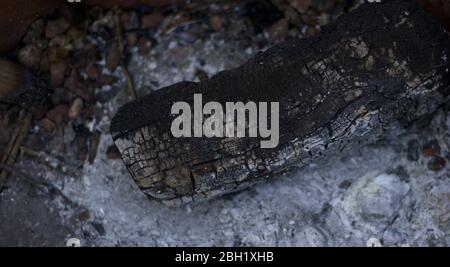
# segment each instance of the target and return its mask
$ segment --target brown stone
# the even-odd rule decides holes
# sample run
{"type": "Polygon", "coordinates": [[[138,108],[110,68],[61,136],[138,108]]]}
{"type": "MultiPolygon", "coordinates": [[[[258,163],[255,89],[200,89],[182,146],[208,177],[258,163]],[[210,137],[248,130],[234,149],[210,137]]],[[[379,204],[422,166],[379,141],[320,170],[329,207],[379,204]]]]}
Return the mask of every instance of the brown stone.
{"type": "Polygon", "coordinates": [[[67,68],[67,64],[64,62],[63,61],[56,63],[52,63],[50,66],[51,84],[53,87],[57,87],[63,85],[64,81],[65,73],[67,68]]]}
{"type": "Polygon", "coordinates": [[[31,44],[26,46],[19,50],[18,55],[19,62],[23,64],[36,70],[39,69],[41,59],[42,51],[42,50],[38,45],[34,44],[31,44]]]}
{"type": "Polygon", "coordinates": [[[54,107],[54,108],[47,112],[46,118],[50,120],[56,124],[59,125],[66,121],[68,114],[68,107],[66,106],[67,105],[61,104],[54,107]]]}
{"type": "Polygon", "coordinates": [[[86,68],[85,72],[89,79],[95,80],[99,78],[101,74],[101,72],[96,63],[90,63],[86,68]]]}
{"type": "Polygon", "coordinates": [[[79,116],[81,111],[83,107],[83,100],[80,98],[76,98],[72,103],[68,112],[68,116],[71,121],[79,116]]]}
{"type": "Polygon", "coordinates": [[[119,151],[115,145],[112,145],[108,147],[106,152],[107,158],[113,160],[120,159],[121,157],[121,155],[119,151]]]}
{"type": "Polygon", "coordinates": [[[45,131],[50,132],[54,131],[56,127],[56,124],[54,122],[47,118],[43,118],[45,119],[42,119],[42,126],[45,131]]]}
{"type": "Polygon", "coordinates": [[[288,27],[289,25],[287,20],[285,19],[281,19],[272,25],[268,30],[269,38],[276,41],[281,41],[285,39],[288,35],[289,31],[288,32],[288,27]]]}
{"type": "Polygon", "coordinates": [[[40,73],[49,73],[50,71],[50,64],[49,55],[48,51],[44,51],[44,52],[41,56],[41,58],[39,68],[40,73]]]}
{"type": "Polygon", "coordinates": [[[49,47],[49,57],[50,63],[57,63],[67,59],[69,56],[69,54],[70,50],[65,47],[53,46],[51,47],[49,47]]]}
{"type": "Polygon", "coordinates": [[[70,27],[70,22],[68,21],[63,17],[60,18],[55,20],[48,21],[47,24],[45,32],[46,37],[48,38],[52,38],[67,31],[70,27]]]}
{"type": "Polygon", "coordinates": [[[32,115],[34,120],[39,120],[45,117],[46,114],[48,110],[48,107],[44,105],[39,105],[37,106],[33,106],[31,109],[32,115]]]}
{"type": "Polygon", "coordinates": [[[67,35],[71,38],[73,46],[77,49],[79,50],[83,49],[84,45],[85,34],[84,31],[80,30],[76,28],[72,27],[67,33],[67,35]]]}
{"type": "Polygon", "coordinates": [[[57,46],[64,47],[70,45],[72,40],[70,36],[66,35],[57,35],[50,40],[49,45],[50,46],[57,46]]]}
{"type": "Polygon", "coordinates": [[[311,0],[288,0],[289,4],[294,8],[300,13],[305,13],[308,9],[311,4],[311,0]]]}
{"type": "Polygon", "coordinates": [[[26,34],[23,39],[23,42],[27,44],[30,44],[41,38],[44,32],[45,28],[45,23],[43,19],[38,19],[30,25],[26,34]]]}
{"type": "Polygon", "coordinates": [[[429,157],[436,156],[440,154],[440,148],[439,143],[435,140],[432,141],[423,146],[421,152],[424,157],[429,157]]]}
{"type": "Polygon", "coordinates": [[[445,167],[446,162],[445,159],[439,156],[433,156],[435,157],[431,158],[427,165],[428,169],[433,171],[437,172],[441,170],[445,167]]]}
{"type": "Polygon", "coordinates": [[[152,29],[157,27],[161,24],[164,19],[164,16],[160,13],[153,13],[151,14],[145,15],[141,17],[141,28],[144,29],[152,29]]]}

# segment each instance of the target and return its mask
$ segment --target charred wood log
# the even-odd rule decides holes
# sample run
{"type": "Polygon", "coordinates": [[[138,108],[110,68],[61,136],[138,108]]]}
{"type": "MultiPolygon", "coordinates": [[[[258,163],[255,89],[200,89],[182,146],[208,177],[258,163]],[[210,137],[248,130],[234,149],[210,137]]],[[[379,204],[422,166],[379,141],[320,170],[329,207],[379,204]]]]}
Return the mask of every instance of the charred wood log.
{"type": "Polygon", "coordinates": [[[219,73],[211,79],[197,83],[183,82],[163,89],[129,103],[122,107],[112,121],[111,132],[125,164],[137,184],[146,194],[167,204],[175,205],[205,199],[242,189],[261,181],[269,180],[295,168],[300,167],[348,148],[366,144],[377,140],[392,123],[402,121],[408,122],[432,111],[448,101],[450,89],[450,38],[448,33],[428,14],[411,1],[384,1],[380,4],[365,4],[326,27],[318,37],[288,41],[259,54],[241,67],[219,73]],[[279,102],[280,112],[280,135],[279,144],[276,148],[264,149],[260,147],[261,138],[175,138],[171,132],[171,109],[173,102],[184,101],[192,104],[196,93],[203,94],[203,101],[230,102],[279,102]]]}

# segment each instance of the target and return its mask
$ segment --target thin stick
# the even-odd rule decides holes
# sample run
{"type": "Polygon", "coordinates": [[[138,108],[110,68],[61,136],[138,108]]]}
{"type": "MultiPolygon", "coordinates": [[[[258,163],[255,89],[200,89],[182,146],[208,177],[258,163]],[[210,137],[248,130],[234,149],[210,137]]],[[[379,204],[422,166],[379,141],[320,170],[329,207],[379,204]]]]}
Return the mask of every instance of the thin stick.
{"type": "Polygon", "coordinates": [[[8,164],[0,163],[0,168],[2,168],[5,172],[9,172],[9,173],[21,178],[23,178],[26,182],[30,183],[33,187],[37,188],[41,188],[44,187],[49,189],[59,195],[65,201],[71,205],[77,206],[79,205],[75,203],[68,197],[58,188],[52,184],[45,181],[40,181],[37,179],[26,173],[19,170],[8,164]]]}
{"type": "Polygon", "coordinates": [[[124,72],[127,82],[128,95],[133,99],[136,99],[137,95],[134,85],[134,83],[127,66],[126,66],[123,53],[124,49],[123,39],[123,33],[122,26],[120,22],[120,8],[116,7],[116,11],[114,17],[115,17],[116,31],[116,40],[118,47],[120,55],[120,63],[124,72]]]}
{"type": "MultiPolygon", "coordinates": [[[[1,161],[2,163],[6,163],[16,140],[20,130],[20,127],[16,127],[7,145],[5,150],[1,161]]],[[[22,111],[24,110],[20,111],[17,121],[20,126],[20,122],[24,119],[25,114],[26,113],[22,111]]]]}
{"type": "Polygon", "coordinates": [[[69,175],[75,177],[79,177],[83,174],[78,170],[76,166],[72,165],[69,164],[62,159],[44,152],[39,151],[35,151],[27,147],[23,146],[21,146],[21,153],[30,157],[33,157],[47,166],[66,175],[69,175]],[[56,166],[50,162],[56,162],[56,166]]]}
{"type": "MultiPolygon", "coordinates": [[[[20,155],[27,156],[36,159],[48,167],[60,172],[66,175],[71,175],[69,176],[77,177],[81,176],[81,172],[77,168],[76,166],[71,165],[67,163],[62,159],[58,157],[54,156],[42,151],[36,151],[23,145],[20,148],[20,155]],[[57,166],[51,163],[53,161],[57,162],[57,166]]],[[[0,149],[6,150],[6,146],[0,145],[0,149]]]]}
{"type": "MultiPolygon", "coordinates": [[[[26,110],[21,110],[19,117],[19,123],[10,142],[7,147],[4,157],[2,159],[1,163],[9,165],[14,163],[16,159],[21,146],[24,139],[29,129],[31,122],[31,115],[27,114],[26,110]]],[[[2,190],[6,181],[7,176],[7,172],[0,166],[0,191],[2,190]]]]}

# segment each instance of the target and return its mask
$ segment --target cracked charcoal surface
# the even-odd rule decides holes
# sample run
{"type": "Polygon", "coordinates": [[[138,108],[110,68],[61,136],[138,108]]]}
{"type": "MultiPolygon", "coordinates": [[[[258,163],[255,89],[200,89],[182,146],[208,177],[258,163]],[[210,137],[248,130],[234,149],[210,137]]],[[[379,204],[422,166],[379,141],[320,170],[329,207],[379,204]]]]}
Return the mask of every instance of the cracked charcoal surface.
{"type": "Polygon", "coordinates": [[[210,79],[199,83],[183,82],[166,88],[127,104],[119,110],[112,122],[111,132],[125,164],[140,188],[148,195],[170,205],[175,205],[209,199],[215,196],[241,190],[255,183],[273,178],[298,166],[303,166],[358,144],[374,141],[394,120],[408,121],[430,112],[447,101],[450,83],[446,55],[450,54],[450,40],[448,34],[436,21],[410,1],[391,1],[378,5],[366,4],[353,12],[345,15],[324,29],[322,34],[317,37],[286,42],[258,55],[239,68],[222,72],[210,79]],[[171,117],[170,110],[175,101],[186,101],[192,105],[193,93],[202,93],[204,102],[215,101],[220,103],[244,101],[269,102],[276,101],[280,103],[280,145],[274,149],[259,149],[259,138],[173,138],[170,132],[171,117]]]}

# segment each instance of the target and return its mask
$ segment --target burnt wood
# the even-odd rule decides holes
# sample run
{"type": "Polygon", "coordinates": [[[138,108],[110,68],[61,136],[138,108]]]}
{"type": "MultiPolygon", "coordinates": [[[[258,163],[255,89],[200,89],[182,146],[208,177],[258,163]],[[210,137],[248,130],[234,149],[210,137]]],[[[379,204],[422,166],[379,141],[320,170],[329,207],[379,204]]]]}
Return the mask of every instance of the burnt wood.
{"type": "Polygon", "coordinates": [[[273,179],[281,174],[349,148],[376,141],[393,122],[407,122],[429,113],[448,101],[450,82],[449,68],[450,48],[449,34],[427,13],[421,9],[412,1],[383,1],[383,3],[367,3],[350,13],[342,16],[324,28],[318,37],[287,41],[257,55],[241,67],[219,73],[210,79],[202,82],[184,82],[173,85],[131,102],[121,107],[112,122],[111,132],[116,145],[121,153],[124,162],[136,183],[146,194],[167,204],[174,205],[205,199],[242,189],[261,181],[273,179]],[[170,106],[177,101],[185,101],[192,104],[194,93],[202,93],[204,102],[215,101],[220,103],[241,101],[268,102],[278,101],[280,106],[280,144],[275,149],[260,149],[260,138],[174,138],[170,131],[172,119],[170,106]]]}

